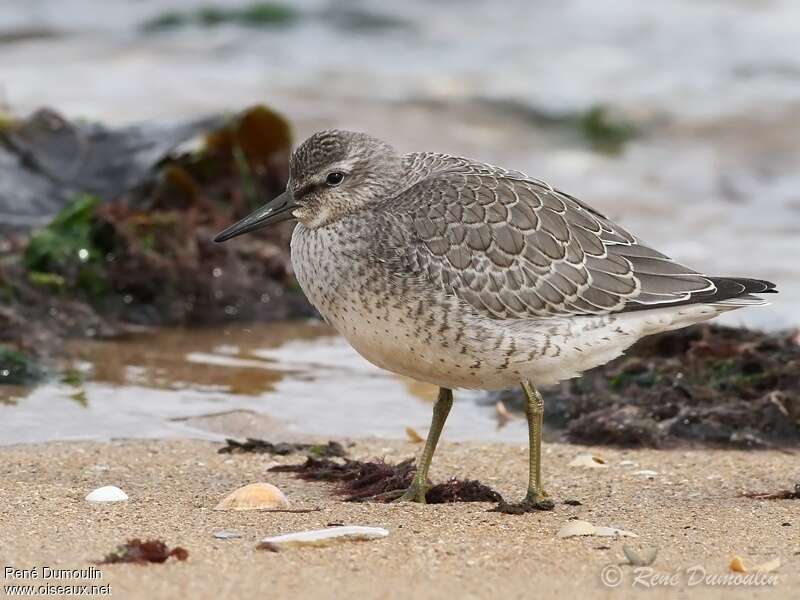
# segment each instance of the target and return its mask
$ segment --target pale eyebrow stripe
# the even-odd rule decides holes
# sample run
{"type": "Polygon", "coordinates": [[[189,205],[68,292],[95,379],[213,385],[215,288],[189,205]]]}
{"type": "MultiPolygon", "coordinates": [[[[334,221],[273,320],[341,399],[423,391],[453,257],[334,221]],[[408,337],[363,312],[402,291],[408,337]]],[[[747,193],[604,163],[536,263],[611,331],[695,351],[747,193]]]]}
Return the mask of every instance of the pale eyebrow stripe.
{"type": "Polygon", "coordinates": [[[327,166],[321,171],[314,173],[309,179],[310,182],[316,182],[323,183],[328,173],[335,171],[342,171],[348,174],[351,173],[356,163],[356,159],[348,159],[327,166]]]}

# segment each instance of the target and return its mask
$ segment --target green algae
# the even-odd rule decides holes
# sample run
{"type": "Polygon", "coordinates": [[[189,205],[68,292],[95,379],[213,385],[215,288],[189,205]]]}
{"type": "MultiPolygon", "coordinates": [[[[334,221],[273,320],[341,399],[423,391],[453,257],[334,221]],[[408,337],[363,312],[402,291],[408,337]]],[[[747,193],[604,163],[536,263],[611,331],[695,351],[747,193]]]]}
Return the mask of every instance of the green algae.
{"type": "Polygon", "coordinates": [[[226,7],[214,5],[208,5],[192,11],[183,12],[171,11],[160,14],[142,23],[140,27],[145,32],[158,32],[191,26],[214,27],[227,24],[232,24],[249,27],[276,27],[292,25],[298,18],[299,14],[291,5],[271,2],[256,2],[240,7],[226,7]]]}
{"type": "Polygon", "coordinates": [[[38,366],[34,360],[22,352],[6,346],[0,346],[0,385],[27,385],[41,380],[44,374],[42,369],[38,366]]]}

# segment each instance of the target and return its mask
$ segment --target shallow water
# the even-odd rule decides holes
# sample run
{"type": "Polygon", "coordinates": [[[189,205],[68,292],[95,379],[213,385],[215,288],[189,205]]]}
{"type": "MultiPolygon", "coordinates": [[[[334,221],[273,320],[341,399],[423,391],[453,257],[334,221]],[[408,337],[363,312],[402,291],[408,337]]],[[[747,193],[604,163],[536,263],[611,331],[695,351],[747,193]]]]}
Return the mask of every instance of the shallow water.
{"type": "MultiPolygon", "coordinates": [[[[47,384],[31,389],[0,390],[7,398],[0,405],[0,444],[27,443],[54,440],[101,440],[119,438],[155,438],[194,437],[221,440],[223,436],[202,426],[208,417],[244,412],[266,415],[272,420],[263,437],[303,435],[404,438],[407,425],[425,435],[436,388],[389,374],[366,362],[329,328],[316,322],[293,322],[220,330],[161,330],[112,341],[74,341],[71,351],[79,357],[74,366],[82,373],[83,382],[47,384]]],[[[515,420],[498,430],[494,410],[476,402],[478,392],[460,392],[445,431],[448,439],[525,441],[526,429],[522,420],[515,420]]]]}

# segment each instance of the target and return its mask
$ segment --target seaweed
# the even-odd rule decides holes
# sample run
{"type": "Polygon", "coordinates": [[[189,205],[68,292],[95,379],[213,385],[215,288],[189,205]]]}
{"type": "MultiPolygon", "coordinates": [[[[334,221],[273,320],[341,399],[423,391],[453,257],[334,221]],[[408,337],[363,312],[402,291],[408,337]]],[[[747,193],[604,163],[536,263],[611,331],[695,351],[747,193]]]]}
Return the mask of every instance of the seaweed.
{"type": "Polygon", "coordinates": [[[0,346],[0,385],[24,385],[34,383],[40,380],[44,375],[43,371],[32,358],[28,356],[24,353],[8,347],[0,346]]]}
{"type": "MultiPolygon", "coordinates": [[[[583,374],[580,379],[571,380],[544,394],[546,400],[545,419],[549,432],[558,431],[570,442],[588,444],[607,444],[630,447],[662,447],[688,442],[706,445],[745,448],[760,448],[800,443],[800,347],[794,332],[770,333],[705,324],[645,338],[632,347],[623,357],[583,374]]],[[[495,404],[500,398],[509,410],[519,414],[524,411],[524,397],[515,390],[489,396],[487,403],[495,404]]]]}
{"type": "Polygon", "coordinates": [[[304,452],[314,457],[345,457],[347,453],[346,449],[340,442],[330,441],[326,444],[288,443],[284,442],[274,443],[260,439],[248,438],[243,442],[227,438],[226,445],[217,451],[221,454],[264,453],[283,456],[304,452]]]}
{"type": "Polygon", "coordinates": [[[463,502],[500,502],[503,500],[501,495],[493,489],[477,480],[460,480],[452,478],[446,482],[434,485],[426,492],[426,502],[433,504],[463,502]]]}
{"type": "Polygon", "coordinates": [[[776,492],[746,492],[742,494],[742,496],[753,499],[766,500],[776,500],[785,499],[800,500],[800,483],[794,485],[794,490],[779,490],[776,492]]]}
{"type": "Polygon", "coordinates": [[[23,255],[23,264],[28,272],[28,278],[33,284],[61,290],[71,288],[84,291],[90,299],[103,295],[108,292],[108,285],[104,275],[103,266],[106,255],[112,248],[104,247],[101,232],[95,218],[95,214],[99,201],[96,197],[85,195],[78,197],[58,214],[49,225],[35,233],[30,239],[23,255]]]}
{"type": "Polygon", "coordinates": [[[501,499],[497,506],[489,511],[503,514],[514,515],[519,515],[536,512],[546,511],[550,511],[554,509],[556,505],[550,499],[546,499],[537,501],[531,501],[525,500],[515,503],[509,503],[501,499]]]}
{"type": "Polygon", "coordinates": [[[637,130],[633,125],[618,118],[613,117],[607,106],[598,105],[590,108],[577,119],[577,128],[595,151],[611,154],[618,154],[626,143],[637,135],[637,130]]]}
{"type": "MultiPolygon", "coordinates": [[[[0,340],[12,342],[42,358],[57,353],[66,336],[106,337],[118,333],[124,323],[139,325],[204,325],[235,321],[265,321],[314,315],[313,309],[293,283],[288,250],[291,224],[262,232],[231,247],[213,243],[213,235],[223,227],[250,212],[254,204],[268,199],[285,190],[292,133],[287,120],[265,106],[254,106],[228,118],[208,118],[156,131],[144,125],[111,130],[95,123],[71,122],[50,111],[42,111],[14,126],[13,132],[4,135],[0,150],[10,152],[44,180],[62,182],[60,195],[33,217],[41,218],[57,207],[57,215],[45,226],[26,237],[14,235],[4,244],[0,264],[0,340]],[[197,139],[200,134],[205,143],[189,152],[176,147],[187,139],[197,139]],[[93,193],[73,195],[76,190],[89,190],[93,193]]],[[[31,204],[24,195],[10,199],[10,210],[18,210],[31,204]]]]}
{"type": "Polygon", "coordinates": [[[99,564],[133,563],[142,565],[152,563],[165,563],[171,556],[180,561],[185,561],[189,554],[187,550],[181,547],[169,548],[162,540],[154,540],[142,541],[138,538],[130,539],[105,557],[99,564]]]}
{"type": "Polygon", "coordinates": [[[393,30],[409,30],[413,28],[412,22],[400,17],[380,12],[376,12],[360,7],[347,7],[338,5],[334,8],[321,11],[320,16],[326,23],[330,23],[343,30],[353,33],[374,33],[393,30]]]}
{"type": "Polygon", "coordinates": [[[537,127],[547,130],[553,130],[574,141],[588,145],[595,152],[614,155],[621,153],[626,144],[640,135],[640,128],[627,118],[623,112],[616,107],[600,104],[593,105],[582,111],[548,111],[520,101],[513,100],[481,99],[480,102],[500,110],[505,114],[513,114],[537,127]]]}
{"type": "MultiPolygon", "coordinates": [[[[281,465],[271,468],[270,472],[284,472],[293,473],[302,480],[336,482],[335,494],[345,496],[345,501],[352,502],[374,501],[388,502],[400,495],[392,492],[402,492],[410,486],[416,471],[413,458],[394,464],[388,463],[382,460],[364,461],[346,459],[338,461],[322,458],[307,457],[306,462],[298,465],[281,465]]],[[[502,497],[498,492],[476,480],[458,480],[454,478],[444,483],[433,485],[426,492],[426,503],[433,504],[460,502],[502,502],[502,497]]]]}
{"type": "Polygon", "coordinates": [[[290,5],[272,2],[255,2],[247,5],[236,7],[226,7],[214,5],[210,5],[188,12],[169,11],[155,16],[143,22],[139,27],[145,32],[159,32],[192,25],[207,27],[214,27],[226,24],[233,24],[250,27],[279,27],[293,24],[299,16],[296,10],[290,5]]]}

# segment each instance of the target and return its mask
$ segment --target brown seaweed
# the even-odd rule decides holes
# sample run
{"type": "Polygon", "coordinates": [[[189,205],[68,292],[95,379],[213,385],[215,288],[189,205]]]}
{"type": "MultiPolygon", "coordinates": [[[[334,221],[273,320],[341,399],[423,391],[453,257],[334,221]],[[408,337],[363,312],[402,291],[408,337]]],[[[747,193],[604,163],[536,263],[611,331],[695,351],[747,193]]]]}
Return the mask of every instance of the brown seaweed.
{"type": "Polygon", "coordinates": [[[766,500],[776,500],[785,499],[800,500],[800,483],[794,485],[794,490],[779,490],[775,492],[746,492],[742,494],[742,496],[753,499],[766,500]]]}
{"type": "Polygon", "coordinates": [[[227,437],[226,445],[217,451],[221,454],[264,453],[274,455],[284,456],[296,453],[304,453],[316,457],[345,457],[347,453],[346,449],[340,442],[330,441],[324,444],[290,443],[284,442],[274,443],[264,440],[253,438],[247,438],[243,443],[227,437]]]}
{"type": "MultiPolygon", "coordinates": [[[[346,501],[351,502],[376,501],[387,502],[395,498],[410,485],[416,472],[413,458],[394,464],[388,463],[382,460],[364,461],[346,459],[339,461],[321,458],[308,457],[305,463],[297,465],[282,465],[271,468],[271,472],[289,472],[304,480],[336,482],[335,493],[344,496],[346,501]]],[[[476,480],[459,480],[454,478],[445,482],[431,486],[426,493],[426,501],[430,504],[461,502],[502,502],[502,497],[498,492],[476,480]]]]}
{"type": "MultiPolygon", "coordinates": [[[[678,442],[738,448],[761,448],[798,444],[800,440],[800,347],[796,332],[772,333],[704,324],[645,338],[631,348],[624,356],[544,393],[546,400],[545,420],[550,431],[560,430],[568,441],[576,443],[656,447],[675,446],[678,442]]],[[[489,397],[487,404],[501,400],[510,411],[522,413],[524,401],[520,392],[512,391],[489,397]]]]}
{"type": "Polygon", "coordinates": [[[187,550],[181,547],[170,548],[161,540],[150,540],[144,541],[137,538],[129,540],[107,555],[99,564],[131,563],[144,565],[150,563],[165,563],[171,556],[180,561],[185,561],[189,554],[187,550]]]}

